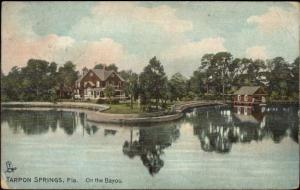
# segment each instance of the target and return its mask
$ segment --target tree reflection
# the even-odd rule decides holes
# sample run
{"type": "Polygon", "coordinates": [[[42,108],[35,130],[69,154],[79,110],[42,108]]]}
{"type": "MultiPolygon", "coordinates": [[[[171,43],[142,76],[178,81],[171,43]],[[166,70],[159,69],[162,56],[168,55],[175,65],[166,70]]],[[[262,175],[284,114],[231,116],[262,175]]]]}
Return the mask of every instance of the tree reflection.
{"type": "Polygon", "coordinates": [[[296,142],[298,143],[298,124],[297,107],[293,106],[275,106],[270,106],[265,108],[257,107],[235,107],[232,109],[228,107],[222,107],[203,109],[195,109],[187,114],[186,120],[194,125],[194,133],[200,140],[201,149],[207,152],[211,152],[214,151],[220,153],[226,153],[230,152],[233,143],[249,143],[252,141],[261,141],[265,138],[270,137],[274,143],[279,143],[282,139],[288,135],[296,142]]]}
{"type": "Polygon", "coordinates": [[[73,134],[76,127],[75,120],[75,113],[73,112],[65,112],[61,111],[60,114],[59,123],[59,127],[62,128],[67,135],[71,135],[73,134]]]}
{"type": "Polygon", "coordinates": [[[58,112],[54,110],[44,111],[20,110],[6,110],[1,112],[2,116],[1,118],[1,122],[8,122],[8,126],[13,130],[13,133],[18,133],[22,130],[26,135],[34,135],[47,133],[51,129],[52,133],[56,131],[58,126],[63,129],[66,134],[71,135],[73,134],[76,128],[76,114],[78,113],[72,112],[58,112]]]}
{"type": "Polygon", "coordinates": [[[98,130],[98,128],[94,125],[90,126],[85,127],[86,131],[88,135],[92,135],[96,133],[98,130]]]}
{"type": "Polygon", "coordinates": [[[123,147],[123,153],[130,158],[137,156],[141,157],[141,161],[148,170],[151,175],[157,174],[164,165],[164,161],[160,158],[164,153],[164,149],[170,146],[180,135],[179,130],[175,125],[171,126],[167,126],[139,129],[137,135],[138,133],[138,140],[133,140],[134,136],[132,128],[130,131],[130,140],[124,142],[123,147]]]}
{"type": "Polygon", "coordinates": [[[117,130],[107,129],[104,130],[104,134],[105,136],[109,135],[113,135],[114,136],[117,132],[117,130]]]}
{"type": "Polygon", "coordinates": [[[267,124],[269,131],[270,129],[270,135],[274,142],[277,143],[281,142],[282,139],[288,135],[288,131],[290,133],[290,137],[296,142],[298,142],[298,130],[299,132],[298,123],[298,117],[297,113],[298,109],[296,106],[270,106],[267,108],[268,116],[266,119],[266,126],[267,124]]]}

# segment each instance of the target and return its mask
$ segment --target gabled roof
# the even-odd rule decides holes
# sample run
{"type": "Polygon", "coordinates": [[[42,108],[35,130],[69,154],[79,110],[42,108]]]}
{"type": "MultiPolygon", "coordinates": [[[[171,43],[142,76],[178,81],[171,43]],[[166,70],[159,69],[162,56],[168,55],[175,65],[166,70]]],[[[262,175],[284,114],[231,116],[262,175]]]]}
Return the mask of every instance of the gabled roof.
{"type": "MultiPolygon", "coordinates": [[[[125,81],[118,73],[112,70],[98,69],[92,69],[93,72],[97,75],[100,80],[104,81],[113,73],[117,75],[121,81],[125,81]]],[[[78,80],[76,81],[80,81],[90,72],[88,72],[84,75],[80,76],[78,80]]]]}
{"type": "Polygon", "coordinates": [[[252,95],[256,93],[261,87],[259,86],[244,86],[242,87],[233,94],[237,95],[252,95]]]}
{"type": "Polygon", "coordinates": [[[80,82],[86,74],[82,75],[78,76],[80,77],[74,82],[80,82]]]}

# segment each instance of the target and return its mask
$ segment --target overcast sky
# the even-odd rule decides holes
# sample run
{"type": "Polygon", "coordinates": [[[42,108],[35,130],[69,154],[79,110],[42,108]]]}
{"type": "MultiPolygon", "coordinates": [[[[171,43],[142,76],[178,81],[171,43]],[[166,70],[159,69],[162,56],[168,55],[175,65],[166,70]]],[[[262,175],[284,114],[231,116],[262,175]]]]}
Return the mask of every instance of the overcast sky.
{"type": "Polygon", "coordinates": [[[97,63],[114,63],[121,69],[131,69],[139,73],[152,57],[157,56],[164,66],[165,70],[168,75],[180,72],[186,76],[190,76],[195,69],[199,66],[202,55],[206,53],[215,53],[221,51],[229,51],[236,57],[245,57],[266,59],[281,56],[291,62],[299,55],[299,10],[296,3],[286,2],[48,2],[3,2],[2,7],[2,69],[5,74],[14,66],[24,66],[29,58],[37,58],[62,64],[69,60],[73,61],[79,70],[84,66],[91,68],[97,63]]]}

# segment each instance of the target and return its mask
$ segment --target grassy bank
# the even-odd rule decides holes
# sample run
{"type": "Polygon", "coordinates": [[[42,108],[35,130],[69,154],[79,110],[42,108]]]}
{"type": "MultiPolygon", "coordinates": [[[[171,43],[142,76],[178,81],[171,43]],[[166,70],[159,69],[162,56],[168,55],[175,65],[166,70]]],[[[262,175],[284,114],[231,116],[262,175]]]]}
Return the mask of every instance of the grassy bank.
{"type": "Polygon", "coordinates": [[[123,114],[128,114],[143,113],[138,106],[138,104],[136,103],[133,104],[133,109],[131,109],[130,104],[126,104],[124,103],[122,104],[108,104],[108,106],[110,106],[110,109],[104,111],[104,113],[108,113],[123,114]]]}

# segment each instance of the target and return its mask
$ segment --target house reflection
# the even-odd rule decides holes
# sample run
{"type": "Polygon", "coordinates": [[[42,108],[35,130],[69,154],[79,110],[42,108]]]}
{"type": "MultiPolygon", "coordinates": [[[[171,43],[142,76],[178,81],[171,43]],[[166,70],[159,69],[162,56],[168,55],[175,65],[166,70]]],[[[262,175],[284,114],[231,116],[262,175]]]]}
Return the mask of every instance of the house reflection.
{"type": "Polygon", "coordinates": [[[232,109],[227,107],[221,107],[214,109],[205,109],[207,110],[196,109],[188,115],[186,120],[194,125],[194,135],[198,136],[200,141],[201,149],[207,152],[227,153],[230,152],[233,143],[249,143],[252,141],[261,141],[264,139],[271,138],[274,143],[279,143],[284,137],[289,136],[296,142],[298,143],[298,121],[296,107],[283,107],[285,106],[277,107],[249,107],[237,106],[232,109]]]}
{"type": "Polygon", "coordinates": [[[134,132],[134,128],[130,130],[130,139],[125,141],[123,145],[123,153],[130,158],[132,158],[136,156],[140,157],[141,161],[148,170],[151,175],[157,174],[164,165],[164,161],[161,159],[161,155],[164,154],[164,149],[170,146],[175,141],[179,138],[180,133],[178,127],[175,125],[169,125],[171,126],[166,126],[146,128],[141,128],[134,132]],[[132,139],[137,138],[137,141],[132,139]]]}

